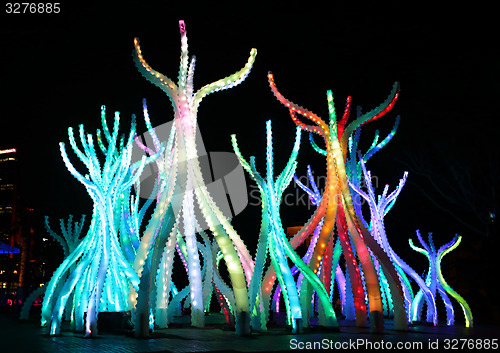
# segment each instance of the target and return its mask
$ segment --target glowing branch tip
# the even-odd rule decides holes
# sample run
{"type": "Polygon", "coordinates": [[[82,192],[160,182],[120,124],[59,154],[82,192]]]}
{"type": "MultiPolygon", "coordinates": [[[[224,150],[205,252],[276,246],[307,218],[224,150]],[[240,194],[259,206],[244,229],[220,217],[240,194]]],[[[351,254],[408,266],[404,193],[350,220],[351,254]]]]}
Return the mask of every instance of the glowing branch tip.
{"type": "Polygon", "coordinates": [[[185,23],[183,20],[179,20],[179,25],[180,31],[183,35],[186,32],[185,23]]]}

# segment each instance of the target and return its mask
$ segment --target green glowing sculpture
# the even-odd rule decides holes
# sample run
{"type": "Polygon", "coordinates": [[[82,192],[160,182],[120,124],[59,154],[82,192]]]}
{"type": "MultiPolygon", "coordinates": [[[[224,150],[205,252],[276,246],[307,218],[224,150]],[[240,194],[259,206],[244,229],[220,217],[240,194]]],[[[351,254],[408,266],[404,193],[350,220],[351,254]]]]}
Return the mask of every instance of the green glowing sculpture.
{"type": "MultiPolygon", "coordinates": [[[[302,314],[295,281],[287,262],[288,256],[315,289],[319,296],[327,318],[327,327],[338,327],[334,311],[331,305],[328,293],[316,275],[301,259],[289,244],[280,221],[279,208],[282,194],[292,178],[296,167],[296,160],[300,144],[300,128],[297,128],[297,133],[293,150],[285,168],[274,181],[273,155],[271,125],[271,121],[267,121],[267,160],[266,178],[261,177],[255,166],[255,158],[251,157],[250,164],[244,160],[238,148],[235,135],[232,135],[233,147],[242,165],[249,173],[256,182],[261,193],[262,201],[262,227],[260,236],[266,238],[271,260],[284,295],[288,321],[291,325],[293,332],[301,332],[302,314]]],[[[254,272],[254,283],[258,283],[257,274],[260,278],[261,273],[254,272]]],[[[269,308],[269,301],[264,302],[266,313],[269,308]]],[[[257,293],[254,289],[251,293],[257,293]]],[[[262,244],[265,248],[267,244],[262,244]]],[[[260,263],[263,258],[259,258],[260,263]]],[[[258,268],[262,272],[262,267],[258,268]]]]}

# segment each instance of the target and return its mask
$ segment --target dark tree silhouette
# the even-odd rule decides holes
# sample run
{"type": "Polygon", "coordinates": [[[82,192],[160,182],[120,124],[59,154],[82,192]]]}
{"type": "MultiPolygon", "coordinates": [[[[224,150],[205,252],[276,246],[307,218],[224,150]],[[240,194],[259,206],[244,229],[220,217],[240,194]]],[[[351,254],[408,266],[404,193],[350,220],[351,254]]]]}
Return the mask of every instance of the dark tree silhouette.
{"type": "Polygon", "coordinates": [[[459,230],[476,235],[487,236],[491,234],[496,220],[497,201],[496,196],[500,181],[500,159],[499,150],[493,147],[487,137],[472,149],[464,141],[462,145],[457,142],[441,140],[421,145],[418,150],[408,151],[400,161],[409,171],[411,176],[407,182],[413,186],[429,201],[451,220],[461,226],[459,230]]]}

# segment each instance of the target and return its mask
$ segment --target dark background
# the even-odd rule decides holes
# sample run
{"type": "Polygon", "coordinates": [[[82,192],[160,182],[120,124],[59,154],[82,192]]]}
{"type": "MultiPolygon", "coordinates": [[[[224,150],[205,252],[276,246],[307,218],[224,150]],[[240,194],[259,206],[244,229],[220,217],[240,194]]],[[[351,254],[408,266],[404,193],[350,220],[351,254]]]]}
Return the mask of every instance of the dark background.
{"type": "MultiPolygon", "coordinates": [[[[434,6],[396,5],[338,5],[333,2],[300,1],[228,3],[206,1],[201,4],[152,1],[111,1],[105,3],[87,2],[62,2],[60,14],[6,14],[3,8],[0,21],[1,45],[0,148],[17,147],[21,171],[20,188],[24,202],[42,215],[49,215],[53,220],[70,215],[91,214],[91,201],[84,189],[67,171],[60,156],[58,142],[67,140],[67,128],[84,124],[87,131],[93,133],[100,125],[100,105],[106,105],[110,122],[115,109],[121,112],[122,132],[127,131],[132,113],[138,116],[139,132],[145,131],[141,110],[142,98],[147,98],[153,126],[169,121],[173,116],[169,101],[163,92],[144,79],[138,72],[132,60],[133,38],[139,36],[144,56],[152,67],[176,81],[180,54],[178,20],[185,19],[190,53],[197,56],[195,83],[197,88],[233,73],[244,65],[252,47],[259,49],[256,62],[247,80],[235,88],[208,96],[200,105],[198,121],[207,151],[231,151],[230,134],[236,132],[243,156],[256,155],[258,169],[265,172],[265,121],[271,119],[273,123],[276,171],[282,170],[292,148],[295,127],[286,110],[273,96],[267,84],[266,72],[272,71],[279,89],[289,99],[327,119],[326,89],[332,89],[339,116],[348,95],[367,112],[387,97],[395,80],[401,83],[400,98],[391,112],[381,119],[365,126],[361,136],[363,149],[370,144],[375,130],[379,129],[383,138],[392,128],[396,115],[401,115],[400,127],[393,140],[370,160],[367,166],[378,179],[380,193],[387,182],[393,190],[405,170],[410,170],[408,181],[394,208],[386,217],[386,227],[389,240],[397,252],[421,274],[427,269],[425,257],[410,250],[407,241],[420,228],[422,233],[433,232],[437,247],[449,241],[458,233],[464,236],[462,245],[443,260],[443,270],[450,285],[469,301],[474,315],[482,322],[499,322],[498,307],[491,288],[498,276],[497,254],[498,234],[494,219],[497,203],[494,192],[498,182],[498,126],[499,76],[498,31],[491,8],[475,5],[434,6]],[[461,182],[455,183],[449,165],[453,166],[461,182]],[[423,161],[417,169],[412,163],[416,160],[423,161]],[[433,189],[431,182],[439,182],[439,189],[433,189]],[[424,192],[432,196],[433,201],[425,197],[424,192]]],[[[249,206],[232,221],[253,255],[260,221],[260,207],[249,206]]],[[[303,174],[310,163],[316,175],[324,175],[324,159],[313,151],[304,133],[296,173],[303,174]]],[[[282,206],[284,226],[302,225],[313,212],[305,207],[282,206]]],[[[457,321],[464,322],[458,306],[457,321]]],[[[77,166],[76,157],[70,152],[70,157],[77,166]]]]}

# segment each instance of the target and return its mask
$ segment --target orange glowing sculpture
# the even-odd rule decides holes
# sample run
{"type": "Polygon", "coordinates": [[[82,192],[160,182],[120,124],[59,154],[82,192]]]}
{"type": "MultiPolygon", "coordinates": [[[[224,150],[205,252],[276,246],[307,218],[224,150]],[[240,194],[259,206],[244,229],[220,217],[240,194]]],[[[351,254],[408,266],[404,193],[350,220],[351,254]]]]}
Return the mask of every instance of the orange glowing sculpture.
{"type": "MultiPolygon", "coordinates": [[[[315,133],[321,136],[325,143],[327,174],[325,190],[321,200],[314,214],[290,242],[294,248],[300,245],[315,229],[323,217],[324,221],[314,253],[309,264],[310,268],[317,271],[328,247],[336,223],[353,290],[357,325],[362,326],[366,324],[367,310],[365,303],[365,295],[362,285],[357,261],[360,263],[365,279],[372,332],[383,332],[383,309],[379,281],[372,257],[376,257],[386,274],[394,297],[395,315],[395,329],[407,329],[407,320],[401,284],[395,268],[388,256],[359,219],[353,205],[345,168],[349,137],[357,128],[386,114],[394,106],[399,94],[399,84],[395,84],[389,97],[378,107],[362,115],[347,125],[352,97],[348,97],[342,119],[337,123],[331,90],[327,92],[329,115],[329,125],[317,115],[285,98],[278,90],[274,82],[273,74],[268,73],[269,86],[278,100],[287,107],[295,124],[306,131],[315,133]],[[297,113],[308,119],[314,124],[308,125],[298,119],[297,113]],[[356,249],[357,259],[352,250],[352,245],[356,249]]],[[[308,318],[311,308],[312,287],[304,281],[300,290],[301,303],[304,317],[308,318]]],[[[274,273],[268,271],[266,284],[274,277],[274,273]]]]}

